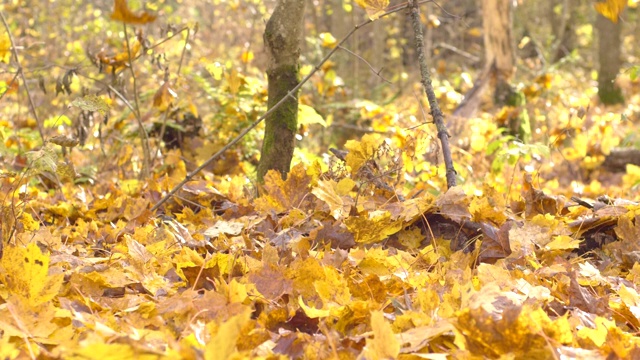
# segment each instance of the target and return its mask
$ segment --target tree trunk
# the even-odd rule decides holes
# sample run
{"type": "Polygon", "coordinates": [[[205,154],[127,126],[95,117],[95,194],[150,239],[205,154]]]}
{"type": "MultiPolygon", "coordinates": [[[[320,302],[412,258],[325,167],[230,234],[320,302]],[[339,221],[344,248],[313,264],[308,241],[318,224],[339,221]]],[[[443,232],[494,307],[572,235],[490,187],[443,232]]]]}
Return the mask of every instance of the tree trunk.
{"type": "Polygon", "coordinates": [[[624,103],[624,99],[621,90],[615,83],[621,67],[621,26],[620,22],[614,23],[600,14],[597,14],[596,26],[598,33],[598,37],[599,47],[598,52],[599,62],[598,85],[598,95],[602,103],[606,105],[624,103]]]}
{"type": "Polygon", "coordinates": [[[496,104],[504,105],[511,95],[509,82],[514,72],[514,48],[512,32],[512,8],[510,0],[482,0],[482,13],[485,51],[485,67],[475,84],[473,89],[466,94],[464,102],[455,110],[454,115],[466,118],[473,116],[481,102],[482,95],[489,84],[494,94],[493,98],[496,104]]]}
{"type": "Polygon", "coordinates": [[[515,68],[513,39],[512,32],[512,8],[510,0],[482,0],[482,9],[485,51],[485,72],[489,73],[495,89],[494,98],[498,104],[504,105],[511,92],[507,91],[511,88],[509,84],[515,68]]]}
{"type": "Polygon", "coordinates": [[[577,19],[579,0],[554,0],[549,10],[549,17],[551,22],[552,32],[555,38],[552,53],[554,63],[559,61],[570,54],[575,49],[577,40],[575,29],[577,23],[577,19]],[[556,14],[555,9],[560,6],[561,11],[556,14]]]}
{"type": "MultiPolygon", "coordinates": [[[[268,59],[267,75],[268,79],[268,108],[270,109],[299,84],[299,62],[300,48],[303,37],[303,17],[306,0],[278,0],[276,7],[266,26],[264,37],[268,59]]],[[[289,171],[295,145],[295,136],[297,129],[298,101],[297,94],[291,94],[292,96],[266,118],[265,136],[263,142],[260,161],[257,170],[258,181],[262,182],[267,171],[273,169],[279,171],[284,179],[289,171]]]]}

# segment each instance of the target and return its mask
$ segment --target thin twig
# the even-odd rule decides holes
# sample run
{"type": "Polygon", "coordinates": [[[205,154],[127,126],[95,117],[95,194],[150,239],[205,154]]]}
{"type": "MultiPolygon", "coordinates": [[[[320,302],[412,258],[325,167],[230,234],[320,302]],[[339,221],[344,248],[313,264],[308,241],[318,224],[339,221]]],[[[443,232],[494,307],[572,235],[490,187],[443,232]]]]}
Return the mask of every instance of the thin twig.
{"type": "MultiPolygon", "coordinates": [[[[357,31],[361,28],[373,22],[374,21],[370,19],[360,24],[355,26],[345,37],[341,39],[335,47],[314,67],[310,73],[301,80],[299,84],[290,91],[283,98],[264,114],[254,122],[246,128],[226,145],[208,159],[201,165],[190,173],[151,208],[151,211],[155,211],[161,206],[183,187],[188,182],[196,175],[224,153],[224,152],[237,143],[248,133],[283,104],[289,97],[295,98],[293,95],[310,79],[335,52],[357,31]]],[[[407,7],[398,7],[383,14],[378,18],[381,18],[402,10],[407,7]]],[[[423,1],[423,2],[432,1],[432,0],[423,1]]]]}
{"type": "Polygon", "coordinates": [[[365,59],[361,56],[344,47],[340,46],[340,49],[343,50],[356,57],[366,64],[376,76],[380,77],[383,81],[391,85],[393,83],[385,78],[380,74],[383,69],[377,70],[365,59]]]}
{"type": "Polygon", "coordinates": [[[184,31],[190,29],[189,26],[186,26],[181,29],[175,32],[175,33],[168,37],[149,47],[148,49],[153,49],[166,42],[184,31]]]}
{"type": "Polygon", "coordinates": [[[24,72],[21,70],[23,69],[19,59],[17,51],[13,37],[3,12],[0,10],[0,17],[7,32],[10,42],[12,53],[18,66],[18,70],[17,71],[20,75],[22,79],[32,112],[34,116],[39,134],[44,144],[45,141],[44,132],[40,121],[37,113],[35,104],[30,92],[24,72]]]}
{"type": "Polygon", "coordinates": [[[456,172],[454,167],[449,142],[449,135],[444,120],[444,116],[439,106],[432,84],[423,44],[424,38],[422,26],[420,18],[419,4],[417,0],[409,0],[410,16],[414,30],[415,46],[418,58],[421,75],[421,82],[423,89],[426,94],[433,119],[437,129],[437,135],[440,140],[442,149],[446,172],[447,187],[450,188],[456,185],[456,172]]]}
{"type": "Polygon", "coordinates": [[[19,75],[20,74],[16,72],[13,77],[11,81],[6,85],[6,89],[0,96],[0,101],[6,95],[13,85],[19,75]]]}
{"type": "Polygon", "coordinates": [[[457,48],[449,44],[443,42],[439,42],[435,47],[436,48],[443,48],[451,51],[472,61],[473,62],[479,62],[480,58],[479,57],[467,52],[457,48]]]}
{"type": "Polygon", "coordinates": [[[366,127],[362,127],[355,125],[348,124],[342,123],[332,123],[329,127],[334,127],[341,128],[363,133],[371,133],[385,135],[393,135],[393,132],[389,131],[379,131],[372,129],[374,128],[366,127]]]}
{"type": "Polygon", "coordinates": [[[190,38],[191,33],[190,28],[187,27],[187,34],[185,40],[185,44],[182,50],[181,58],[180,59],[177,72],[176,71],[176,76],[179,78],[184,59],[186,51],[190,38]]]}
{"type": "Polygon", "coordinates": [[[127,25],[123,22],[124,33],[128,55],[129,69],[131,73],[133,85],[135,108],[134,114],[138,123],[142,136],[143,158],[143,166],[140,174],[140,178],[145,178],[148,176],[151,166],[151,154],[149,142],[149,138],[141,118],[140,107],[139,94],[137,90],[137,80],[133,66],[132,56],[130,43],[127,31],[127,25]]]}
{"type": "MultiPolygon", "coordinates": [[[[176,74],[176,79],[175,83],[177,83],[180,77],[180,74],[183,63],[191,32],[189,27],[187,29],[187,34],[178,67],[176,74]]],[[[162,114],[162,124],[159,135],[158,134],[158,139],[163,139],[165,133],[171,107],[172,106],[168,106],[162,114]]],[[[155,163],[155,161],[160,153],[160,150],[154,152],[154,154],[151,160],[151,163],[155,163]]],[[[168,68],[165,68],[165,77],[164,81],[167,82],[169,81],[169,77],[167,71],[168,68]]],[[[158,142],[158,147],[159,149],[162,143],[158,142]]]]}

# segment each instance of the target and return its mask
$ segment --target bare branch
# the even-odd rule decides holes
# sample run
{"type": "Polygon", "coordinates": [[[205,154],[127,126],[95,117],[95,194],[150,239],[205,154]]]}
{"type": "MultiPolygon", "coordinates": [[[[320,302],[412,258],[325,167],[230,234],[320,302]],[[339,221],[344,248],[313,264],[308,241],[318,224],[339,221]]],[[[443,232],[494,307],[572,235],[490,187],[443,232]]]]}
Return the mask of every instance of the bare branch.
{"type": "Polygon", "coordinates": [[[0,17],[7,32],[10,42],[12,53],[18,66],[18,70],[17,71],[20,75],[22,79],[32,112],[34,116],[39,134],[44,144],[45,141],[44,132],[36,110],[35,104],[31,95],[23,69],[20,62],[14,40],[11,32],[3,12],[0,10],[0,17]]]}

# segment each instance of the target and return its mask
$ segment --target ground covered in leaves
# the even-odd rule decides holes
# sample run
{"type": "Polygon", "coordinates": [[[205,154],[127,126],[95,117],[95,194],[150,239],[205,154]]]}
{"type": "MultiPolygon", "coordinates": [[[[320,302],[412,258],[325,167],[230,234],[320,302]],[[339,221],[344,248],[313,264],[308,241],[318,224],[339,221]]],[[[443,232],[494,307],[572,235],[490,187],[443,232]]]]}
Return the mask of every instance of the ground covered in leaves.
{"type": "MultiPolygon", "coordinates": [[[[513,81],[526,98],[525,105],[496,109],[487,104],[475,118],[457,120],[449,115],[473,85],[471,74],[445,57],[433,64],[436,95],[447,116],[458,185],[447,190],[439,147],[418,84],[415,76],[391,66],[392,83],[372,100],[356,97],[332,62],[325,63],[300,93],[299,132],[294,164],[286,180],[270,172],[261,188],[253,182],[263,129],[259,127],[154,212],[150,210],[179,182],[266,111],[266,80],[262,66],[252,63],[262,33],[255,30],[267,13],[260,1],[253,22],[238,23],[249,11],[237,2],[190,2],[188,6],[164,7],[158,27],[133,28],[154,21],[157,16],[128,9],[125,0],[110,4],[49,1],[47,11],[12,0],[10,10],[37,21],[9,24],[17,43],[0,33],[0,60],[3,64],[0,128],[0,359],[289,359],[499,359],[640,359],[640,165],[636,158],[608,165],[616,151],[640,150],[640,83],[635,75],[619,74],[628,105],[598,107],[591,60],[578,53],[551,68],[519,59],[519,76],[513,81]],[[525,116],[533,124],[528,143],[519,142],[505,130],[512,119],[525,116]],[[24,84],[17,80],[20,72],[28,76],[41,122],[26,104],[24,84]],[[199,8],[217,19],[201,27],[187,23],[199,8]],[[13,60],[10,48],[20,48],[21,66],[13,60]],[[254,31],[255,42],[232,32],[254,31]]],[[[336,42],[328,32],[305,39],[321,55],[336,42]]],[[[316,66],[306,52],[303,76],[316,66]]],[[[580,37],[589,45],[591,28],[580,37]]],[[[638,57],[629,55],[628,64],[638,64],[638,57]]],[[[400,52],[390,43],[390,54],[400,52]]]]}
{"type": "Polygon", "coordinates": [[[185,165],[173,151],[166,160],[167,167],[152,181],[99,181],[93,186],[64,185],[60,190],[45,193],[27,186],[17,195],[13,177],[2,176],[3,199],[15,198],[2,209],[2,229],[5,242],[0,271],[1,358],[244,358],[429,358],[604,358],[613,354],[620,359],[640,357],[640,341],[636,335],[640,324],[640,205],[634,202],[608,199],[582,204],[539,191],[529,175],[523,178],[508,205],[503,195],[486,185],[478,195],[467,195],[459,186],[438,195],[419,189],[395,194],[393,178],[380,176],[380,170],[397,163],[398,157],[372,135],[347,143],[348,155],[328,169],[320,164],[294,166],[286,181],[274,172],[269,173],[260,197],[248,195],[244,176],[191,181],[155,215],[148,209],[186,175],[185,165]]]}

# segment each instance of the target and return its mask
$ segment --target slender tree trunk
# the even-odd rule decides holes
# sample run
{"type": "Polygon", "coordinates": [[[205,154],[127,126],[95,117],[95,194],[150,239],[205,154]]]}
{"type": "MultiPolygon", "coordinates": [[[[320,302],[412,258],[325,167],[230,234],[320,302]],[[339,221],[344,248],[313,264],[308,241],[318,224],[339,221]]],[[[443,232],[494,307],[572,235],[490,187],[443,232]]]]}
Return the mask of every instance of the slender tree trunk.
{"type": "MultiPolygon", "coordinates": [[[[299,64],[300,48],[303,37],[303,17],[306,0],[278,0],[276,7],[266,26],[264,37],[268,58],[267,74],[268,78],[268,109],[272,107],[288,94],[299,82],[299,64]]],[[[267,171],[273,169],[279,171],[284,179],[289,171],[295,145],[295,136],[297,129],[298,101],[297,94],[290,94],[290,98],[270,115],[266,119],[265,135],[263,142],[260,161],[257,170],[258,181],[262,182],[267,171]]]]}
{"type": "Polygon", "coordinates": [[[440,140],[446,172],[447,188],[457,186],[456,173],[453,162],[449,142],[449,135],[446,124],[444,122],[444,116],[439,106],[432,83],[429,71],[429,66],[426,62],[426,57],[424,49],[424,35],[421,22],[418,0],[409,0],[410,13],[409,15],[414,32],[415,47],[418,58],[418,63],[421,76],[421,83],[424,91],[427,97],[430,111],[437,129],[437,135],[440,140]]]}
{"type": "Polygon", "coordinates": [[[499,104],[505,104],[506,100],[509,95],[510,81],[515,69],[514,50],[512,31],[512,6],[510,0],[482,0],[483,27],[484,31],[485,57],[485,73],[489,73],[494,83],[495,94],[493,99],[499,104]]]}
{"type": "Polygon", "coordinates": [[[598,33],[598,40],[599,44],[598,52],[599,62],[598,85],[598,95],[602,103],[607,105],[623,103],[624,99],[620,88],[616,85],[615,81],[619,73],[622,64],[621,57],[621,26],[620,22],[614,23],[600,14],[597,14],[596,26],[598,33]]]}
{"type": "Polygon", "coordinates": [[[550,19],[553,33],[555,37],[552,50],[553,62],[557,62],[571,53],[575,49],[577,38],[575,30],[577,19],[579,0],[557,0],[551,5],[555,5],[550,8],[550,19]],[[561,10],[559,14],[554,11],[557,6],[561,6],[561,10]]]}
{"type": "Polygon", "coordinates": [[[484,91],[489,85],[492,89],[496,104],[505,104],[509,94],[508,89],[510,89],[509,83],[514,72],[514,48],[512,32],[512,8],[510,0],[481,0],[485,51],[485,64],[484,69],[476,81],[472,90],[465,97],[465,101],[455,110],[454,115],[466,118],[473,116],[480,104],[484,91]]]}

